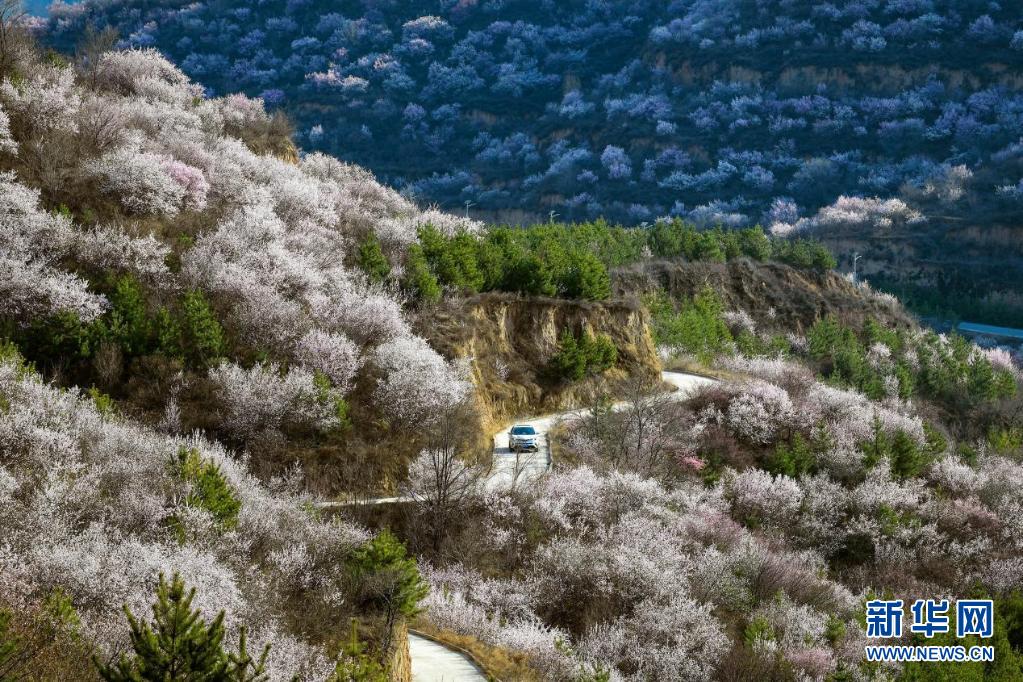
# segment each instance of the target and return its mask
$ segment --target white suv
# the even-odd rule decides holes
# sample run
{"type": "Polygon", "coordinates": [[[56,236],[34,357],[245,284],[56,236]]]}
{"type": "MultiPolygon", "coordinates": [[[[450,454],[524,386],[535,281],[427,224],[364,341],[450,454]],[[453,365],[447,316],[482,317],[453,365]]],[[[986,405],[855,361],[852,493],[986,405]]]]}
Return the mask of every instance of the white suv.
{"type": "Polygon", "coordinates": [[[538,451],[539,447],[539,435],[533,426],[527,425],[515,425],[510,429],[509,436],[509,448],[513,451],[517,452],[526,451],[538,451]]]}

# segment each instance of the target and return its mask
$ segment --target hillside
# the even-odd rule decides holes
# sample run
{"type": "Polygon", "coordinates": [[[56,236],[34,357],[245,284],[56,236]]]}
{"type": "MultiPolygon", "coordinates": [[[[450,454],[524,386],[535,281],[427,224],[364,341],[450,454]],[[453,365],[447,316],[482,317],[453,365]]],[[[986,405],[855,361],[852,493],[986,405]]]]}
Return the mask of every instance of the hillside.
{"type": "Polygon", "coordinates": [[[830,241],[846,267],[858,249],[869,277],[929,314],[974,317],[994,323],[1023,325],[1020,234],[1021,180],[1023,17],[1018,3],[945,0],[794,3],[781,0],[605,3],[522,0],[507,2],[264,2],[255,7],[226,3],[147,3],[121,0],[55,6],[48,27],[52,43],[69,51],[87,26],[116,28],[122,45],[156,46],[212,92],[243,91],[289,113],[297,123],[299,143],[363,165],[410,196],[490,219],[530,222],[554,212],[572,221],[606,217],[633,225],[671,214],[705,225],[764,225],[780,231],[814,231],[830,241]]]}
{"type": "MultiPolygon", "coordinates": [[[[1017,680],[1023,676],[1023,371],[1012,353],[923,329],[895,298],[836,273],[836,260],[805,225],[781,237],[755,227],[702,229],[678,218],[635,229],[599,220],[509,228],[423,207],[358,166],[314,150],[258,97],[209,93],[154,48],[116,50],[94,33],[77,54],[45,52],[32,37],[39,23],[13,21],[0,11],[0,680],[411,682],[422,647],[407,645],[415,627],[472,651],[492,676],[510,682],[637,682],[1017,680]],[[994,662],[878,664],[865,660],[868,600],[991,599],[994,636],[940,634],[930,644],[992,647],[994,662]],[[517,453],[495,436],[524,419],[542,429],[537,453],[517,453]]],[[[56,8],[56,22],[91,9],[56,8]]],[[[397,5],[369,3],[366,13],[396,11],[397,5]]],[[[907,630],[900,644],[922,642],[907,630]]]]}
{"type": "MultiPolygon", "coordinates": [[[[0,64],[0,291],[0,522],[5,530],[0,568],[0,660],[2,675],[40,674],[39,664],[49,666],[46,679],[95,679],[91,655],[113,662],[129,643],[123,605],[145,618],[158,573],[177,574],[198,591],[195,603],[209,619],[224,609],[229,646],[237,646],[245,624],[253,652],[274,645],[267,672],[272,679],[326,679],[346,659],[336,649],[355,617],[382,657],[389,656],[394,610],[381,609],[374,582],[396,565],[419,576],[389,535],[373,535],[352,522],[317,516],[311,491],[332,485],[329,476],[294,467],[303,454],[334,448],[332,475],[344,475],[337,452],[369,433],[361,419],[425,434],[437,414],[461,402],[471,389],[459,372],[411,330],[398,289],[372,283],[355,263],[359,239],[372,232],[397,264],[424,223],[449,232],[479,230],[479,224],[421,210],[359,169],[319,154],[297,160],[291,139],[277,134],[261,103],[239,95],[210,100],[176,68],[154,52],[107,52],[86,67],[43,57],[25,39],[0,64]],[[385,559],[364,558],[383,550],[385,559]]],[[[399,451],[359,475],[372,480],[404,457],[399,451]]]]}
{"type": "Polygon", "coordinates": [[[871,319],[890,327],[908,329],[915,325],[914,320],[895,299],[862,286],[857,286],[833,271],[822,272],[797,268],[779,262],[759,263],[747,260],[731,261],[727,263],[707,262],[682,262],[675,260],[656,260],[620,268],[613,273],[614,290],[617,295],[637,297],[663,291],[677,299],[692,298],[707,286],[718,293],[726,310],[747,312],[757,323],[786,329],[797,334],[805,334],[817,321],[833,316],[858,328],[871,319]]]}

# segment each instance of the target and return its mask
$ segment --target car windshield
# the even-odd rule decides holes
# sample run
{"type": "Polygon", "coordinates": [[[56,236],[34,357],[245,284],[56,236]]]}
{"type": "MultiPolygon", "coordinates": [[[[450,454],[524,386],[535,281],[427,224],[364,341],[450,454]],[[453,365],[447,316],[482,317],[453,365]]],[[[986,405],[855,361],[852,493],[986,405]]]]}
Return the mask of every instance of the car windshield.
{"type": "Polygon", "coordinates": [[[536,432],[534,428],[530,426],[515,426],[511,431],[511,435],[535,435],[536,432]]]}

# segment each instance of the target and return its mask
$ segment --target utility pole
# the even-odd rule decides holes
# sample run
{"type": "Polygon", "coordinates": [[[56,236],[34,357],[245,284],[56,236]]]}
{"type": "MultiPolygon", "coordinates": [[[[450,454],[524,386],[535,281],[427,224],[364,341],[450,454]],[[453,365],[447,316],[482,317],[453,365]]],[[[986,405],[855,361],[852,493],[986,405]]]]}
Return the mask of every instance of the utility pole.
{"type": "Polygon", "coordinates": [[[467,200],[463,203],[465,203],[465,218],[468,219],[469,217],[469,208],[474,205],[476,204],[470,200],[467,200]]]}
{"type": "Polygon", "coordinates": [[[858,252],[854,252],[853,257],[853,276],[852,280],[854,284],[858,284],[857,273],[857,268],[858,260],[862,257],[858,252]]]}
{"type": "Polygon", "coordinates": [[[549,223],[553,224],[555,217],[559,217],[557,216],[560,215],[553,210],[552,209],[549,213],[549,223]]]}

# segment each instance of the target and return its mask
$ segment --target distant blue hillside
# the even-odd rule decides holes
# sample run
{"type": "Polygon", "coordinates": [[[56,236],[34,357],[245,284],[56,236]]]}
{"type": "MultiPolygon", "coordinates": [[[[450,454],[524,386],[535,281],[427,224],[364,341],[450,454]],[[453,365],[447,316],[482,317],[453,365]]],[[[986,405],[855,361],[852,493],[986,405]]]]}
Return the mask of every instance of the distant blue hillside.
{"type": "Polygon", "coordinates": [[[47,8],[52,0],[26,0],[25,5],[30,14],[41,16],[47,16],[47,8]]]}
{"type": "Polygon", "coordinates": [[[1019,220],[1023,202],[1023,2],[979,0],[338,0],[221,0],[215,1],[87,0],[73,11],[51,19],[50,45],[71,53],[88,25],[114,27],[124,45],[158,48],[191,77],[217,95],[241,90],[287,112],[297,127],[297,144],[359,164],[421,202],[501,221],[610,219],[635,226],[670,214],[706,226],[747,227],[760,223],[782,234],[797,229],[833,241],[845,266],[857,249],[877,286],[914,288],[919,310],[1023,328],[1023,235],[1019,220]]]}

